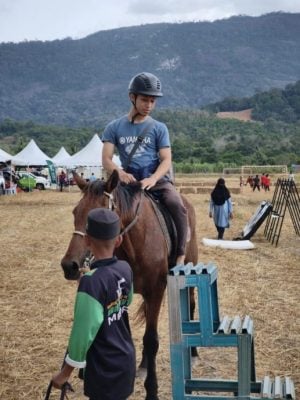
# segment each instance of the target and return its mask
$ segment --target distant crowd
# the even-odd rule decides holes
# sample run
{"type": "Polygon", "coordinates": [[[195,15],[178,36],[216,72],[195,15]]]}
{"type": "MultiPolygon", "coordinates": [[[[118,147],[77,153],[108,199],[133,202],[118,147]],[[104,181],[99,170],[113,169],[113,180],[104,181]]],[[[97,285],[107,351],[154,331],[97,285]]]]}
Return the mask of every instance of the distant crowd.
{"type": "Polygon", "coordinates": [[[249,175],[245,183],[243,180],[243,178],[241,175],[240,180],[240,187],[249,185],[251,189],[252,187],[252,191],[258,190],[259,191],[262,189],[266,191],[270,191],[271,181],[269,174],[262,173],[261,177],[257,173],[255,176],[249,175]]]}

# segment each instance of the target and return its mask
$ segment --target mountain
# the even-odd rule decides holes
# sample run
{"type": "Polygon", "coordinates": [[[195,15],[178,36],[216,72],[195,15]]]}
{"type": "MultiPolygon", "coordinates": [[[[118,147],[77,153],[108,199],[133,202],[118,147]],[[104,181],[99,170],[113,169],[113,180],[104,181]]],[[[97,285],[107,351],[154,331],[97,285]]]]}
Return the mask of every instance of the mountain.
{"type": "Polygon", "coordinates": [[[281,88],[300,79],[300,14],[272,13],[258,17],[239,16],[213,22],[201,22],[173,24],[166,23],[145,25],[99,32],[79,40],[68,39],[44,42],[40,41],[30,41],[17,44],[9,43],[0,43],[0,119],[29,120],[40,123],[70,126],[98,126],[114,116],[126,111],[129,105],[127,94],[128,83],[131,77],[140,71],[148,71],[158,75],[163,85],[164,98],[160,100],[159,108],[186,109],[198,109],[209,103],[217,102],[228,96],[240,97],[251,96],[258,91],[267,90],[274,87],[281,88]]]}

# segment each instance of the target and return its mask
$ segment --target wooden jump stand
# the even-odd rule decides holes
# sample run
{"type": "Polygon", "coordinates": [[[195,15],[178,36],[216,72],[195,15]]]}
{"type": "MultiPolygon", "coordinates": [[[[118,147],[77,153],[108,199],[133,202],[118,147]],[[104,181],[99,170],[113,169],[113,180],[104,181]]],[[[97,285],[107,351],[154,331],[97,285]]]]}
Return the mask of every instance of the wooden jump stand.
{"type": "Polygon", "coordinates": [[[272,201],[272,211],[269,215],[267,219],[265,228],[264,233],[265,237],[273,244],[277,247],[283,223],[286,211],[288,209],[294,228],[296,234],[300,237],[300,197],[294,180],[288,179],[278,179],[275,188],[272,201]]]}
{"type": "Polygon", "coordinates": [[[212,264],[205,265],[200,263],[195,266],[191,264],[179,265],[170,270],[167,283],[168,291],[169,322],[170,332],[170,348],[173,400],[224,400],[295,399],[294,382],[288,377],[283,378],[278,377],[272,378],[265,376],[262,382],[256,381],[254,351],[253,320],[247,315],[243,320],[239,317],[231,319],[226,316],[220,322],[217,289],[217,267],[212,264]],[[237,380],[226,380],[194,379],[192,375],[191,358],[191,347],[236,347],[238,359],[237,374],[237,380]],[[189,311],[189,291],[191,287],[198,288],[198,298],[199,320],[190,320],[189,311]],[[206,392],[201,395],[197,394],[193,395],[192,392],[206,392]],[[227,392],[232,395],[222,395],[227,392]],[[216,393],[223,393],[217,396],[216,393]]]}

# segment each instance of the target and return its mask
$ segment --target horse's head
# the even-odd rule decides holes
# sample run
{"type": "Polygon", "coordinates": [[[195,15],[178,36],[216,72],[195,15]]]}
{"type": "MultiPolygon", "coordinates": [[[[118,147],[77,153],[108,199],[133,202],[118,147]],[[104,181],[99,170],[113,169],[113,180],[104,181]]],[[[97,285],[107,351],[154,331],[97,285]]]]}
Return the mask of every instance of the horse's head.
{"type": "Polygon", "coordinates": [[[115,170],[107,181],[96,180],[95,182],[88,183],[75,172],[73,172],[74,179],[76,183],[81,190],[83,194],[81,199],[73,211],[74,219],[74,231],[66,253],[60,262],[63,269],[65,278],[69,280],[75,280],[79,278],[80,273],[79,269],[83,266],[85,260],[88,255],[88,251],[86,245],[84,236],[85,236],[87,216],[90,210],[99,207],[109,208],[111,200],[110,196],[112,192],[118,184],[119,180],[118,172],[115,170]]]}

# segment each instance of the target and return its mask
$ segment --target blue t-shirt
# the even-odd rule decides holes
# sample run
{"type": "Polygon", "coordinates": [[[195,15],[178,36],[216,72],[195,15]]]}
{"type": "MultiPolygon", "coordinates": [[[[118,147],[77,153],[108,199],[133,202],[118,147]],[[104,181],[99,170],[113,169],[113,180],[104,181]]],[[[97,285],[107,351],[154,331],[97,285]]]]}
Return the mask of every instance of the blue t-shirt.
{"type": "Polygon", "coordinates": [[[132,158],[129,166],[125,171],[132,173],[138,181],[150,176],[157,168],[160,162],[159,155],[159,149],[170,147],[169,133],[166,125],[165,124],[151,118],[153,122],[151,125],[150,119],[146,119],[143,123],[133,124],[129,121],[127,116],[122,117],[113,121],[106,126],[102,137],[102,141],[114,144],[118,150],[122,166],[124,165],[134,145],[138,138],[143,132],[147,125],[149,128],[142,142],[138,147],[132,158]]]}

